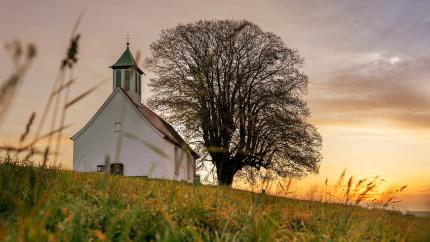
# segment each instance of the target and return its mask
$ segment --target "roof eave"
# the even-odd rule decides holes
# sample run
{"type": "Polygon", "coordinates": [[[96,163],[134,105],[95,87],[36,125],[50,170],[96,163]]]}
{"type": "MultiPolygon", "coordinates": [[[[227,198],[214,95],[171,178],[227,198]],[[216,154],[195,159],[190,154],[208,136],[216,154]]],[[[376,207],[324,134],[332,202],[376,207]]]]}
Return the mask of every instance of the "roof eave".
{"type": "Polygon", "coordinates": [[[121,69],[125,68],[134,67],[134,69],[136,69],[139,73],[140,74],[146,75],[138,66],[134,65],[113,65],[108,68],[111,68],[115,70],[116,69],[121,69]]]}
{"type": "MultiPolygon", "coordinates": [[[[187,143],[185,143],[187,147],[186,148],[192,155],[195,159],[201,158],[200,157],[200,155],[195,152],[187,143]]],[[[179,143],[168,136],[166,135],[164,135],[164,138],[168,140],[178,146],[180,147],[183,145],[179,144],[179,143]]]]}

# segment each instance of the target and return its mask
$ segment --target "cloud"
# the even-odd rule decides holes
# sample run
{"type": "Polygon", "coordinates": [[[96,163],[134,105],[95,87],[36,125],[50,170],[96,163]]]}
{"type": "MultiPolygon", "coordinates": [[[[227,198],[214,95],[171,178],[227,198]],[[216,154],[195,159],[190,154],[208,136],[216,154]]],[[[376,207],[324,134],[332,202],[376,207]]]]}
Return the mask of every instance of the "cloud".
{"type": "Polygon", "coordinates": [[[405,126],[430,128],[430,72],[430,57],[419,57],[413,58],[400,55],[382,55],[367,55],[368,58],[359,59],[356,63],[340,69],[335,70],[327,80],[315,84],[312,90],[313,94],[310,101],[315,122],[322,125],[352,124],[367,123],[379,120],[390,121],[405,126]]]}
{"type": "Polygon", "coordinates": [[[420,193],[429,193],[430,192],[430,188],[426,188],[422,190],[417,191],[420,193]]]}

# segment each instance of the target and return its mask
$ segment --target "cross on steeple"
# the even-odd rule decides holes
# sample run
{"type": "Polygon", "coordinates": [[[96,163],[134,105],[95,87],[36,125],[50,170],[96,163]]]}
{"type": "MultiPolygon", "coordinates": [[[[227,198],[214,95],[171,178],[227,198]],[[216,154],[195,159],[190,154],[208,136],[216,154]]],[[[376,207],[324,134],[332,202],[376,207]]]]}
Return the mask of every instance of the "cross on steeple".
{"type": "Polygon", "coordinates": [[[127,48],[129,46],[130,42],[129,42],[131,38],[129,34],[127,32],[126,37],[126,39],[127,43],[126,41],[127,48]]]}

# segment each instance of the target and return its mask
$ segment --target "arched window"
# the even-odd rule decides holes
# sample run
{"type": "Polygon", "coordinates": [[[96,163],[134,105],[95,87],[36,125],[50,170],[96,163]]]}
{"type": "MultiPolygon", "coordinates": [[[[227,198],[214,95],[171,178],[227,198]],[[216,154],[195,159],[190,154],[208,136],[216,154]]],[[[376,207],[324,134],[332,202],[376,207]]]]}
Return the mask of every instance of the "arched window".
{"type": "Polygon", "coordinates": [[[116,70],[116,76],[115,80],[116,80],[115,84],[115,88],[120,87],[121,87],[121,70],[116,70]]]}
{"type": "Polygon", "coordinates": [[[130,70],[125,70],[125,82],[124,89],[128,91],[129,89],[130,91],[130,70]]]}

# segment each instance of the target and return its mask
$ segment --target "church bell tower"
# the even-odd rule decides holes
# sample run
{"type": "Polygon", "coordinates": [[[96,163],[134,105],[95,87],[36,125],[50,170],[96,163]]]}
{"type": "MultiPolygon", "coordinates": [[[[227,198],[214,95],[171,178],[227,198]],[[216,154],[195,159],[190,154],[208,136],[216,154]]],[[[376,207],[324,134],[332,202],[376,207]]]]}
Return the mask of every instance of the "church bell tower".
{"type": "Polygon", "coordinates": [[[113,71],[113,91],[117,88],[122,88],[131,98],[135,103],[140,104],[141,102],[141,77],[144,73],[138,66],[135,60],[130,51],[129,47],[129,43],[127,41],[127,45],[126,49],[119,59],[110,67],[113,71]]]}

